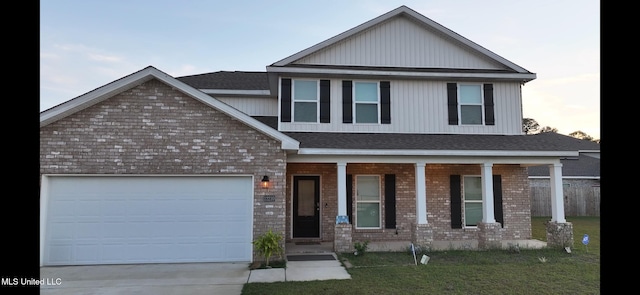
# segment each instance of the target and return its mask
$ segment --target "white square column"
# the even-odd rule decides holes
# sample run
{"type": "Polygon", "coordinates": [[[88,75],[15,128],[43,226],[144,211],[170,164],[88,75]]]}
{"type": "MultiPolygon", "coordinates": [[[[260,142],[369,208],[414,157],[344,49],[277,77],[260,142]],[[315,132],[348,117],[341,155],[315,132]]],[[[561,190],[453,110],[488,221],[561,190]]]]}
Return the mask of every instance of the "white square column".
{"type": "Polygon", "coordinates": [[[426,181],[425,170],[426,162],[416,162],[415,165],[415,175],[416,197],[416,218],[417,224],[428,224],[427,220],[426,191],[426,181]]]}
{"type": "Polygon", "coordinates": [[[482,222],[487,223],[495,223],[494,202],[493,178],[492,171],[492,163],[483,163],[481,172],[482,192],[482,200],[484,204],[482,208],[483,212],[482,218],[482,222]]]}
{"type": "MultiPolygon", "coordinates": [[[[338,216],[347,216],[347,196],[346,173],[346,162],[338,162],[337,165],[337,186],[338,216]]],[[[349,221],[350,224],[353,221],[349,221]]]]}
{"type": "Polygon", "coordinates": [[[564,205],[563,195],[562,174],[562,164],[554,164],[549,166],[550,177],[551,193],[551,201],[552,217],[551,221],[561,223],[566,223],[564,205]]]}

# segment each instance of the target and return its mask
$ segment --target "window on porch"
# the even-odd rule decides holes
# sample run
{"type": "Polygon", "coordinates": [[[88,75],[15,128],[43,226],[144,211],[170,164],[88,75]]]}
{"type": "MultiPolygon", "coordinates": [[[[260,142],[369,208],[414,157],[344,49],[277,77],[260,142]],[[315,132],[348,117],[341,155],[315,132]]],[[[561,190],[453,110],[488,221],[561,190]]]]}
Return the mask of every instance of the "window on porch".
{"type": "Polygon", "coordinates": [[[482,220],[482,209],[483,205],[482,196],[482,184],[480,176],[463,176],[463,193],[464,215],[464,222],[465,226],[469,226],[474,227],[482,220]]]}
{"type": "Polygon", "coordinates": [[[381,228],[381,217],[380,213],[381,209],[380,180],[380,176],[374,175],[358,175],[356,178],[356,228],[369,229],[377,229],[381,228]]]}

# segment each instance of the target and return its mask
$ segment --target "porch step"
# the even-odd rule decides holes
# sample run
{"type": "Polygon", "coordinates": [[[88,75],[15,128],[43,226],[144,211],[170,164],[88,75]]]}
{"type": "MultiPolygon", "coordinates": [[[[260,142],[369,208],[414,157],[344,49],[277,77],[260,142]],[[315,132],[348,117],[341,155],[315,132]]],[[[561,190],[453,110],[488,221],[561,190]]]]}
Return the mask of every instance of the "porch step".
{"type": "Polygon", "coordinates": [[[316,254],[329,253],[333,253],[333,242],[318,242],[312,243],[289,242],[285,244],[285,254],[289,255],[290,254],[305,254],[312,253],[316,254]]]}

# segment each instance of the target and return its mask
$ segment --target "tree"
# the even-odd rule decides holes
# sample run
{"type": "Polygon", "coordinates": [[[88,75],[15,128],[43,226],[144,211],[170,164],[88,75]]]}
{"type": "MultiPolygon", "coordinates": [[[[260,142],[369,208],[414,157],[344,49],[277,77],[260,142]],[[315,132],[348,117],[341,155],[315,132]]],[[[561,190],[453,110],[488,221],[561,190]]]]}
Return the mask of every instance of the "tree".
{"type": "Polygon", "coordinates": [[[582,131],[575,131],[573,132],[568,134],[568,135],[578,139],[585,140],[594,141],[594,138],[582,131]]]}
{"type": "Polygon", "coordinates": [[[558,129],[557,128],[549,127],[551,126],[546,126],[542,128],[541,128],[539,132],[540,133],[550,132],[554,133],[558,133],[558,129]]]}
{"type": "Polygon", "coordinates": [[[531,118],[524,118],[522,122],[522,131],[526,134],[535,134],[540,128],[540,126],[537,121],[531,118]]]}

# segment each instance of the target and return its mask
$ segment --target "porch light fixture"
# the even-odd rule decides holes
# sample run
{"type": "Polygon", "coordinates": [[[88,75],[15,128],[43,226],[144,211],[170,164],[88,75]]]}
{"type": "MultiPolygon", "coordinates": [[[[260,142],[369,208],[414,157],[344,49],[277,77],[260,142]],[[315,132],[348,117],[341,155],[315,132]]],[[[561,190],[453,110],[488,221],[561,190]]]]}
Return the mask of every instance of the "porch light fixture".
{"type": "Polygon", "coordinates": [[[262,187],[266,189],[267,188],[269,187],[269,177],[266,175],[264,175],[261,181],[262,187]]]}

